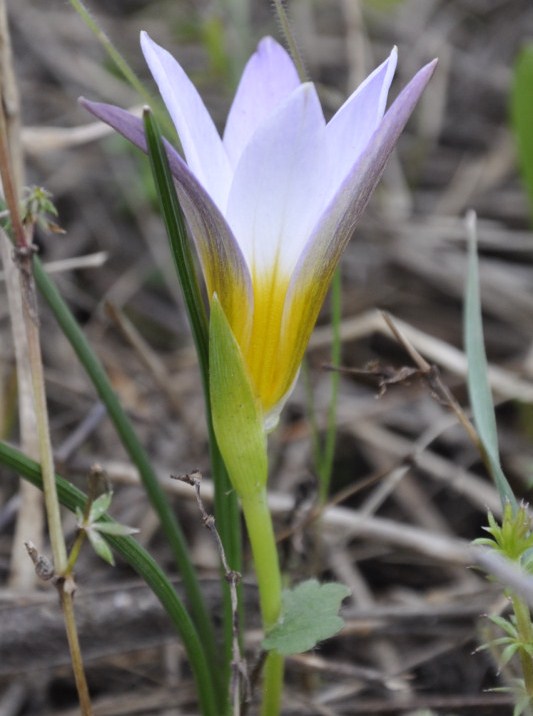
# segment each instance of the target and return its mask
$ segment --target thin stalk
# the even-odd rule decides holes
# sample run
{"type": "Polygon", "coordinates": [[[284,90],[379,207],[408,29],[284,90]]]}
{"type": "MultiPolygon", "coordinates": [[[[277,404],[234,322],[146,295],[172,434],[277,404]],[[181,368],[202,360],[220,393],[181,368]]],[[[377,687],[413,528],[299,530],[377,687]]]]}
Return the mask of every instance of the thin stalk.
{"type": "Polygon", "coordinates": [[[74,611],[73,594],[60,586],[59,591],[61,608],[63,612],[72,665],[79,701],[81,713],[85,716],[90,716],[92,713],[92,706],[84,669],[74,611]]]}
{"type": "MultiPolygon", "coordinates": [[[[531,622],[531,617],[529,609],[525,601],[516,595],[511,598],[516,619],[517,630],[521,641],[526,644],[533,644],[533,626],[531,622]]],[[[530,698],[533,702],[533,660],[530,654],[521,648],[519,654],[525,687],[530,698]]]]}
{"type": "Polygon", "coordinates": [[[160,484],[146,452],[139,441],[131,423],[111,386],[104,369],[53,282],[45,272],[38,258],[34,256],[34,274],[37,285],[67,339],[72,346],[106,408],[124,447],[138,470],[149,499],[159,518],[162,528],[173,554],[189,598],[193,617],[206,651],[213,664],[217,664],[217,653],[212,622],[205,605],[196,574],[190,560],[186,543],[181,529],[160,484]]]}
{"type": "MultiPolygon", "coordinates": [[[[69,0],[71,5],[100,43],[117,69],[131,87],[137,92],[144,103],[154,105],[154,99],[143,83],[136,74],[129,64],[91,14],[83,0],[69,0]]],[[[175,129],[166,112],[158,108],[156,111],[159,121],[163,124],[167,133],[175,137],[175,129]]]]}
{"type": "Polygon", "coordinates": [[[340,365],[341,355],[341,339],[340,328],[342,309],[342,286],[340,269],[337,268],[333,277],[331,295],[332,325],[333,336],[331,350],[331,362],[334,369],[330,378],[331,392],[327,418],[326,436],[318,467],[320,481],[319,498],[322,505],[326,503],[328,499],[332,473],[336,441],[338,400],[340,379],[340,372],[335,369],[340,365]]]}
{"type": "Polygon", "coordinates": [[[152,100],[151,96],[130,66],[95,20],[82,0],[69,0],[71,5],[98,40],[112,61],[128,83],[137,91],[143,100],[148,103],[152,100]]]}
{"type": "Polygon", "coordinates": [[[91,716],[92,709],[79,642],[74,612],[72,591],[65,588],[64,574],[67,566],[67,552],[62,529],[59,501],[56,493],[54,460],[50,436],[39,329],[38,314],[34,278],[32,273],[31,246],[31,228],[27,234],[20,217],[17,192],[13,179],[13,174],[7,140],[7,130],[3,107],[0,111],[0,173],[12,224],[21,279],[22,303],[22,311],[27,340],[29,365],[37,432],[39,453],[42,469],[45,505],[54,566],[66,630],[72,664],[82,716],[91,716]]]}
{"type": "Polygon", "coordinates": [[[301,82],[305,82],[308,78],[303,59],[299,50],[289,17],[284,5],[283,0],[271,0],[288,48],[297,70],[301,82]]]}
{"type": "MultiPolygon", "coordinates": [[[[157,597],[181,636],[196,683],[201,712],[205,716],[221,716],[213,680],[214,676],[211,668],[206,659],[200,636],[183,604],[165,573],[148,553],[130,536],[106,535],[106,540],[140,576],[157,597]]],[[[0,464],[9,467],[40,489],[44,489],[40,465],[6,443],[0,442],[0,464]]],[[[74,513],[77,507],[83,511],[87,508],[88,497],[81,491],[56,474],[57,494],[62,505],[74,513]]],[[[106,515],[100,519],[105,522],[115,522],[106,515]]]]}
{"type": "MultiPolygon", "coordinates": [[[[266,489],[258,493],[242,497],[241,502],[252,550],[259,591],[261,615],[265,634],[275,626],[280,616],[282,603],[281,598],[282,585],[277,548],[270,511],[267,502],[266,489]]],[[[261,710],[262,716],[276,716],[280,713],[281,699],[283,685],[284,663],[283,657],[274,651],[270,651],[267,656],[264,670],[263,685],[263,698],[261,710]]]]}

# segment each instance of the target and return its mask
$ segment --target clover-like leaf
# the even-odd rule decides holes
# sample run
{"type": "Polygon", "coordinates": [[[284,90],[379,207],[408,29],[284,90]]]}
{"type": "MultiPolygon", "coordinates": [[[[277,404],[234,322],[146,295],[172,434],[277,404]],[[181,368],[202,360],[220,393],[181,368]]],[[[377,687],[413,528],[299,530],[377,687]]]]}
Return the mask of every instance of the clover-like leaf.
{"type": "Polygon", "coordinates": [[[315,647],[317,643],[333,636],[343,627],[344,621],[338,614],[342,600],[350,595],[350,591],[346,586],[339,583],[331,583],[321,584],[316,580],[312,579],[301,583],[291,590],[285,590],[283,594],[283,607],[281,616],[278,622],[267,635],[262,644],[263,648],[267,650],[274,650],[285,656],[305,652],[315,647]]]}

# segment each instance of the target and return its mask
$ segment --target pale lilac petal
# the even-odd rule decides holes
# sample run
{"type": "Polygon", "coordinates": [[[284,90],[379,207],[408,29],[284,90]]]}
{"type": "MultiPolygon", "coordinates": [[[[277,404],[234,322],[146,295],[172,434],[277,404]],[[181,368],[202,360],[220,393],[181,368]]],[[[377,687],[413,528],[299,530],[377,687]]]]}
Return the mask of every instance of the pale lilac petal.
{"type": "MultiPolygon", "coordinates": [[[[165,146],[171,172],[175,180],[180,201],[195,242],[210,295],[216,291],[221,299],[225,311],[232,316],[239,310],[243,316],[243,325],[249,321],[245,314],[247,307],[251,313],[253,302],[253,295],[250,275],[241,251],[224,218],[212,200],[175,149],[165,140],[165,146]],[[227,305],[227,301],[240,301],[240,305],[236,306],[227,305]]],[[[147,149],[143,120],[115,106],[87,101],[83,98],[79,101],[89,112],[113,128],[146,153],[147,149]]]]}
{"type": "Polygon", "coordinates": [[[146,61],[157,84],[161,95],[178,133],[188,165],[194,174],[220,209],[224,211],[231,181],[231,170],[228,158],[217,130],[199,94],[177,61],[165,50],[152,41],[146,32],[141,32],[141,45],[146,61]]]}
{"type": "Polygon", "coordinates": [[[324,206],[324,184],[327,180],[327,170],[324,131],[325,123],[314,85],[308,83],[298,87],[271,117],[258,128],[245,150],[235,171],[234,181],[229,197],[226,218],[244,254],[253,277],[278,268],[287,276],[296,263],[310,233],[324,206]]]}
{"type": "Polygon", "coordinates": [[[348,99],[329,122],[326,131],[327,140],[332,166],[331,186],[333,194],[339,186],[359,157],[382,120],[385,111],[388,93],[394,74],[397,62],[397,50],[395,47],[387,60],[369,75],[366,79],[348,99]]]}
{"type": "Polygon", "coordinates": [[[288,289],[282,329],[290,342],[294,373],[300,363],[312,329],[327,291],[336,266],[373,191],[382,175],[388,158],[435,69],[438,61],[434,60],[419,71],[401,93],[386,114],[381,124],[358,161],[352,169],[317,224],[296,267],[288,289]]]}
{"type": "Polygon", "coordinates": [[[293,61],[285,50],[272,37],[266,37],[261,40],[256,51],[246,65],[227,119],[223,142],[232,166],[236,166],[243,149],[256,129],[292,92],[300,83],[293,61]]]}

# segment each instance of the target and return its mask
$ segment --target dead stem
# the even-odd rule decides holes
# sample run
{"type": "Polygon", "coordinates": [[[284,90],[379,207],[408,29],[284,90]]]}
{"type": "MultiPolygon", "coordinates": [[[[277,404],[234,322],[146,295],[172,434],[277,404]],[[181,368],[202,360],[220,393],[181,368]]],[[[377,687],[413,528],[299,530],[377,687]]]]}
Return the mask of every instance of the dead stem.
{"type": "MultiPolygon", "coordinates": [[[[32,270],[32,239],[33,227],[24,227],[20,216],[18,192],[10,154],[4,95],[6,85],[2,84],[2,101],[0,105],[0,172],[7,206],[9,210],[15,245],[15,260],[19,270],[22,299],[22,315],[26,334],[31,384],[37,428],[37,434],[49,533],[53,557],[54,569],[68,639],[71,658],[83,716],[91,716],[92,710],[82,660],[74,615],[73,600],[74,584],[71,579],[65,580],[63,575],[67,565],[67,553],[62,529],[60,512],[55,483],[55,469],[50,438],[38,320],[36,293],[32,270]]],[[[5,4],[0,2],[0,12],[5,17],[5,4]]],[[[5,25],[4,33],[8,31],[5,25]]]]}

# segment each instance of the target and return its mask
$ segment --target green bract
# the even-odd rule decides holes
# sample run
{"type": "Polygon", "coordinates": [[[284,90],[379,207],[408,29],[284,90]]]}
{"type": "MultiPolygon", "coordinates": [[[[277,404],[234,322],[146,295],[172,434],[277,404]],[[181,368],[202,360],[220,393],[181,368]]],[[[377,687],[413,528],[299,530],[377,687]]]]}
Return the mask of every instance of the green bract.
{"type": "Polygon", "coordinates": [[[219,446],[234,488],[241,498],[259,493],[266,484],[268,471],[263,413],[259,402],[255,396],[249,376],[239,346],[236,341],[216,294],[212,298],[209,331],[209,356],[210,362],[209,385],[214,429],[219,446]]]}

